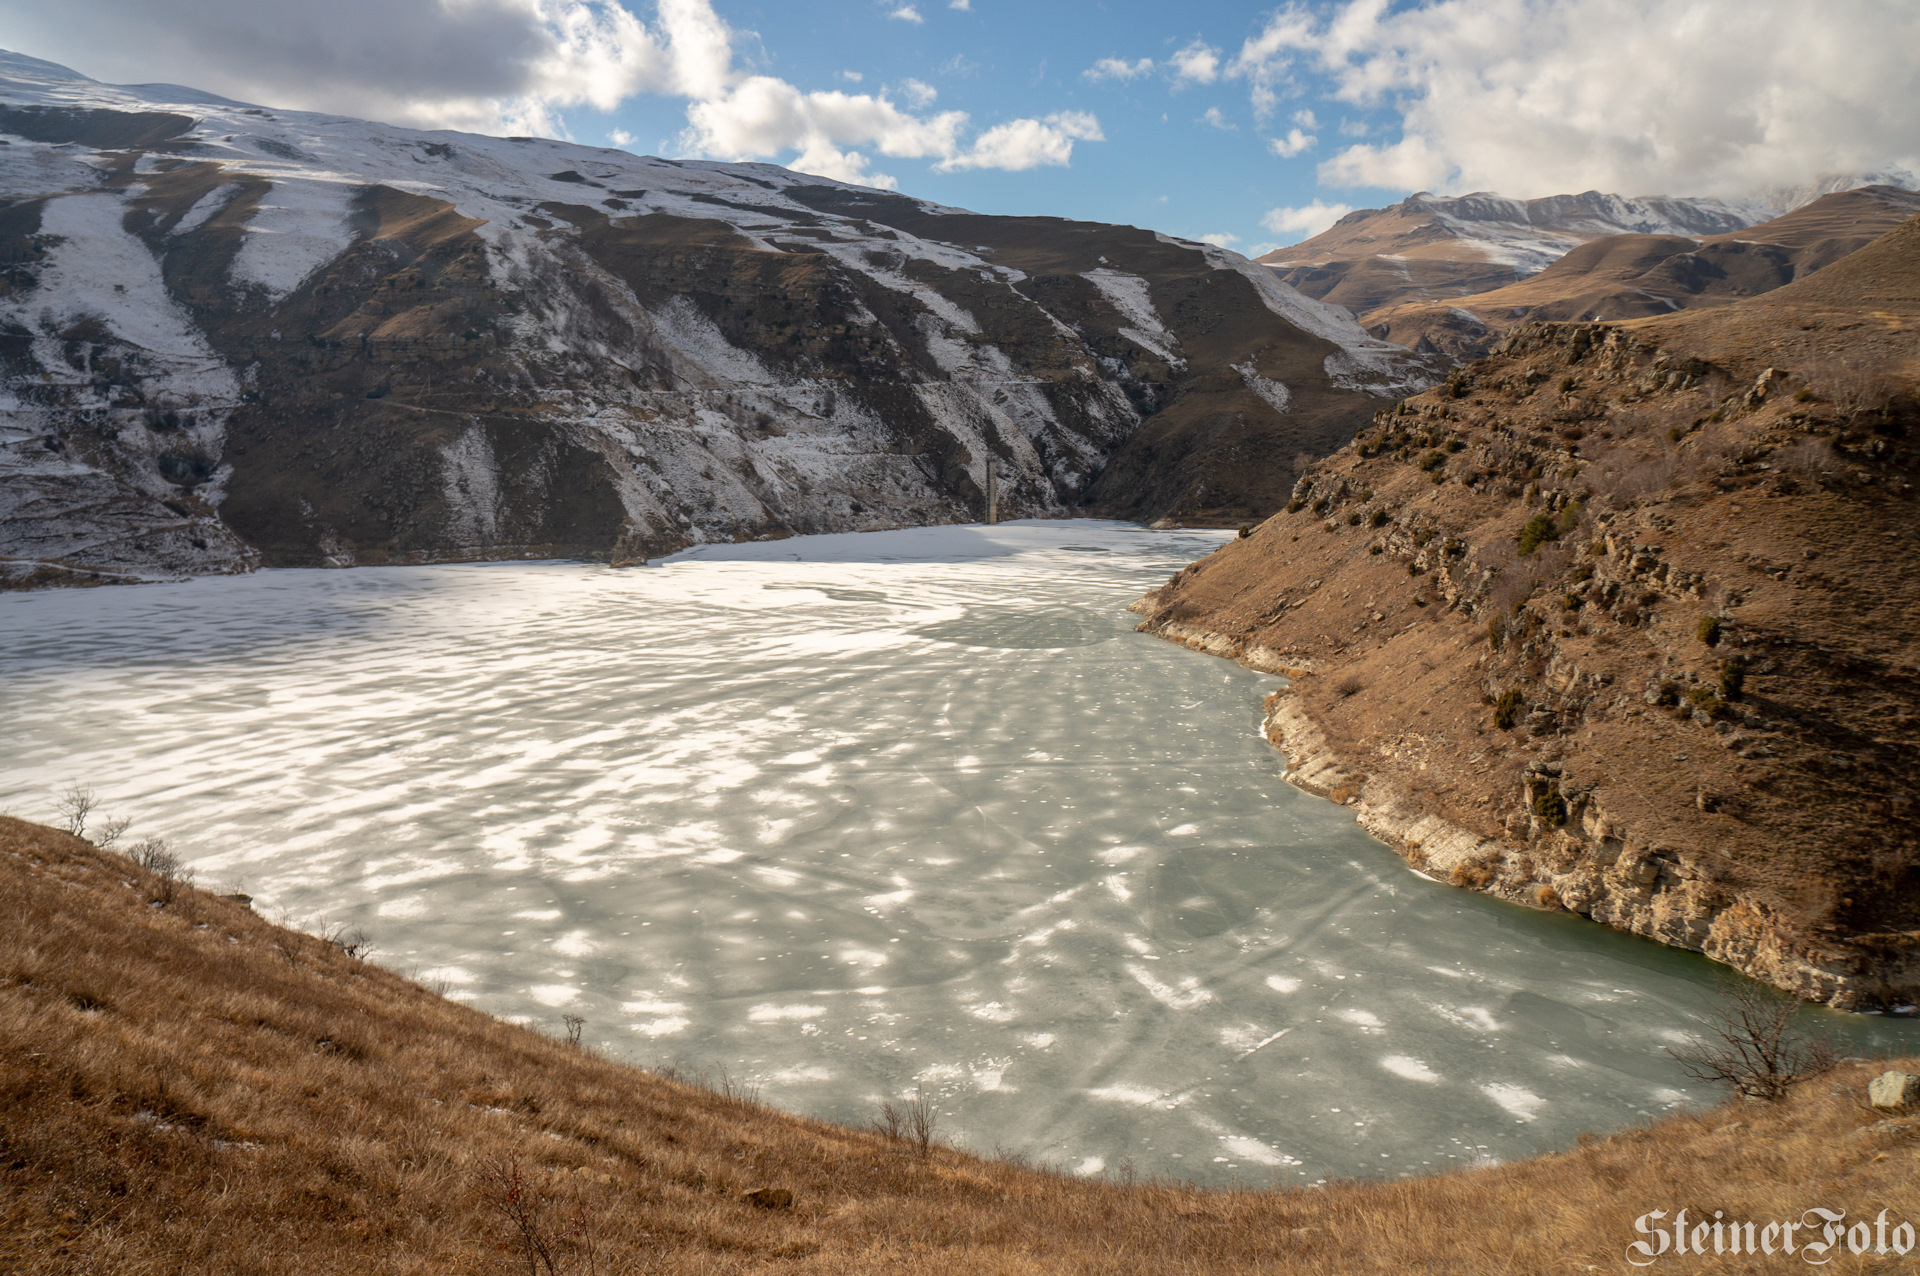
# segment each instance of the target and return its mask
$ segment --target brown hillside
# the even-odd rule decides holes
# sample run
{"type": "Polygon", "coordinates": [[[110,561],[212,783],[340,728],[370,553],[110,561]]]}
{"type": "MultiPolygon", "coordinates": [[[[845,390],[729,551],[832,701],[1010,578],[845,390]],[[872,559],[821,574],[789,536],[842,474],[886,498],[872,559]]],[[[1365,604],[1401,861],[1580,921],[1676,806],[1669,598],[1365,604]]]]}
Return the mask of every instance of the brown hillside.
{"type": "Polygon", "coordinates": [[[1506,330],[1527,321],[1619,321],[1663,315],[1680,309],[1718,307],[1766,293],[1824,268],[1868,244],[1920,211],[1920,194],[1886,185],[1830,194],[1780,218],[1750,228],[1697,240],[1669,235],[1620,235],[1597,239],[1574,249],[1535,276],[1449,303],[1414,300],[1380,307],[1363,315],[1362,322],[1399,343],[1415,347],[1422,341],[1458,357],[1477,357],[1487,352],[1506,330]]]}
{"type": "MultiPolygon", "coordinates": [[[[1648,1209],[1755,1220],[1797,1219],[1815,1202],[1857,1218],[1920,1216],[1909,1145],[1915,1120],[1881,1121],[1859,1101],[1868,1068],[1849,1067],[1778,1104],[1676,1117],[1534,1161],[1415,1180],[1262,1193],[1077,1180],[934,1146],[924,1158],[903,1142],[776,1113],[751,1101],[635,1070],[452,1003],[319,939],[269,926],[241,904],[168,882],[86,842],[46,828],[0,817],[0,1113],[0,1273],[536,1273],[906,1273],[1255,1273],[1554,1272],[1617,1269],[1648,1209]]],[[[1724,1270],[1712,1258],[1663,1260],[1661,1271],[1724,1270]]]]}
{"type": "Polygon", "coordinates": [[[1920,857],[1906,828],[1920,784],[1920,593],[1911,430],[1920,424],[1920,218],[1823,271],[1755,300],[1626,325],[1525,325],[1446,386],[1406,401],[1301,483],[1288,512],[1180,574],[1142,604],[1160,633],[1270,667],[1307,671],[1274,704],[1268,731],[1291,755],[1297,782],[1359,805],[1363,822],[1438,876],[1692,948],[1805,996],[1859,1008],[1920,998],[1920,857]]]}

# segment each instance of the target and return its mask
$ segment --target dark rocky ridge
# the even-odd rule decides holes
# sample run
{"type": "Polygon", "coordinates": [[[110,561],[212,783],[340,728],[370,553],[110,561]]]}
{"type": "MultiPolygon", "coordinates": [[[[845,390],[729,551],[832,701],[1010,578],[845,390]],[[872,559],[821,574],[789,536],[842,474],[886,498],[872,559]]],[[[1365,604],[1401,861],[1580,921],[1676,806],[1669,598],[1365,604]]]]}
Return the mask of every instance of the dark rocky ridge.
{"type": "Polygon", "coordinates": [[[230,104],[158,102],[17,59],[0,66],[0,199],[0,368],[18,409],[0,444],[0,552],[17,584],[309,565],[529,556],[631,559],[699,542],[982,518],[987,460],[999,471],[1002,516],[1084,513],[1230,523],[1262,517],[1283,502],[1301,461],[1337,448],[1387,395],[1431,383],[1425,364],[1283,288],[1242,258],[1128,227],[971,214],[763,166],[672,162],[543,141],[434,134],[230,104]]]}

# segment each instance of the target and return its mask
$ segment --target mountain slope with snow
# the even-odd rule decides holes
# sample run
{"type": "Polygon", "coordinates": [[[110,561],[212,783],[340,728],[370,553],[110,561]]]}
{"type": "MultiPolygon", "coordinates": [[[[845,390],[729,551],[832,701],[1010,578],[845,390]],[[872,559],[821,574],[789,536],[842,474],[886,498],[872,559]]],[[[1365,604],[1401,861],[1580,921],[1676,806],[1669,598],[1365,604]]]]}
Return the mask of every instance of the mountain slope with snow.
{"type": "Polygon", "coordinates": [[[1826,178],[1800,187],[1774,189],[1740,200],[1654,196],[1630,198],[1595,191],[1522,200],[1485,192],[1442,198],[1422,191],[1391,207],[1353,211],[1320,235],[1261,257],[1286,283],[1313,298],[1338,304],[1363,317],[1387,307],[1414,302],[1437,303],[1498,288],[1535,275],[1576,248],[1602,237],[1626,234],[1703,238],[1730,233],[1782,216],[1828,194],[1878,184],[1912,189],[1916,183],[1911,173],[1891,172],[1826,178]]]}
{"type": "Polygon", "coordinates": [[[980,518],[990,460],[1009,516],[1097,512],[1229,522],[1283,504],[1299,458],[1331,451],[1387,396],[1432,383],[1433,363],[1365,334],[1345,312],[1300,296],[1242,257],[1123,226],[976,215],[764,165],[663,160],[539,139],[428,132],[240,104],[169,86],[112,87],[19,55],[0,55],[0,551],[16,582],[240,570],[251,566],[558,555],[629,559],[703,541],[980,518]]]}

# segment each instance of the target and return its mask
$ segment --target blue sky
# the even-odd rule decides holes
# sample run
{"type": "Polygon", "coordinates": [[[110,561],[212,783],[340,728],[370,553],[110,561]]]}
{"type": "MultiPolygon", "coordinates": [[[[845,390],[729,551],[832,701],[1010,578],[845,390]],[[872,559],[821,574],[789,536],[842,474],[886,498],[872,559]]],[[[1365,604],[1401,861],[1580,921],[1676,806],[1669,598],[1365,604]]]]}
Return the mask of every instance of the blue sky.
{"type": "MultiPolygon", "coordinates": [[[[1176,79],[1158,64],[1197,41],[1231,52],[1257,32],[1267,9],[1218,1],[1177,6],[1109,0],[1052,0],[1042,5],[976,0],[963,12],[940,0],[912,5],[921,22],[885,16],[906,6],[895,3],[728,4],[716,6],[731,26],[757,35],[735,46],[742,62],[803,88],[886,94],[908,106],[911,80],[936,91],[928,109],[965,111],[976,128],[1069,111],[1093,114],[1105,141],[1075,141],[1068,166],[1041,165],[1022,171],[941,168],[922,159],[874,159],[907,193],[984,212],[1051,215],[1141,225],[1192,238],[1215,234],[1244,251],[1302,237],[1265,228],[1260,219],[1275,207],[1302,207],[1323,196],[1357,206],[1391,201],[1406,192],[1386,187],[1322,191],[1316,175],[1318,144],[1286,159],[1271,152],[1267,140],[1293,130],[1292,111],[1315,108],[1330,132],[1341,120],[1376,132],[1397,122],[1390,111],[1306,100],[1310,89],[1265,120],[1257,119],[1243,81],[1176,79]],[[1136,65],[1144,57],[1158,65],[1132,78],[1087,75],[1102,58],[1136,65]]],[[[611,134],[632,136],[628,149],[680,155],[687,119],[680,99],[642,93],[609,112],[577,108],[563,114],[568,131],[579,141],[605,142],[611,134]]]]}
{"type": "Polygon", "coordinates": [[[0,45],[116,83],[169,81],[271,106],[323,110],[421,127],[554,135],[676,157],[771,161],[991,213],[1047,214],[1141,225],[1255,252],[1318,232],[1349,208],[1378,206],[1415,191],[1494,190],[1516,198],[1585,191],[1740,198],[1833,175],[1920,170],[1920,2],[1907,0],[1286,0],[1281,4],[1096,0],[214,0],[0,0],[0,45]]]}

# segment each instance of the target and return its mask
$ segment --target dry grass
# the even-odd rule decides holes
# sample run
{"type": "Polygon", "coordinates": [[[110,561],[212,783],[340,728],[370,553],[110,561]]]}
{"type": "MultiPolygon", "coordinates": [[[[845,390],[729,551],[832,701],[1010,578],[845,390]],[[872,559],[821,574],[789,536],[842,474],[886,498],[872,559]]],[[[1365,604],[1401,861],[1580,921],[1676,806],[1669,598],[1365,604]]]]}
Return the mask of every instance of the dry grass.
{"type": "MultiPolygon", "coordinates": [[[[1088,1182],[807,1120],[618,1064],[452,1003],[317,938],[277,929],[234,902],[163,882],[123,858],[53,829],[0,818],[0,1271],[43,1273],[735,1273],[1242,1273],[1569,1272],[1622,1270],[1634,1218],[1652,1208],[1770,1220],[1816,1207],[1920,1217],[1913,1148],[1899,1132],[1858,1132],[1875,1119],[1859,1102],[1867,1068],[1849,1067],[1780,1104],[1675,1118],[1536,1161],[1416,1180],[1270,1192],[1088,1182]]],[[[1754,1270],[1742,1260],[1665,1257],[1654,1270],[1754,1270]]]]}

